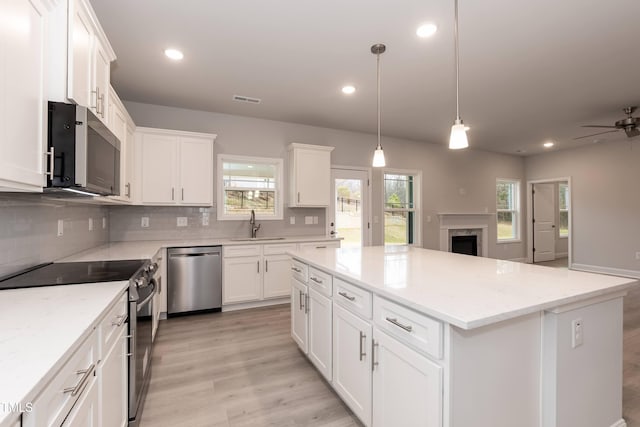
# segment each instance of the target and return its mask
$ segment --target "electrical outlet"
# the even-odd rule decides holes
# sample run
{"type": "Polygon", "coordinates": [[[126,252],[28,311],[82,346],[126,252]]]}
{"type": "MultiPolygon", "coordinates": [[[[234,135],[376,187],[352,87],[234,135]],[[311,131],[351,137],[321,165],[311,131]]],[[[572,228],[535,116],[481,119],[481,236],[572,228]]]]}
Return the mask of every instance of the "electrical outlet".
{"type": "Polygon", "coordinates": [[[89,218],[88,223],[88,229],[89,231],[93,231],[94,226],[93,221],[93,219],[91,218],[89,218]]]}
{"type": "Polygon", "coordinates": [[[188,221],[187,217],[177,217],[177,226],[180,227],[185,227],[188,225],[188,221]]]}
{"type": "Polygon", "coordinates": [[[203,212],[202,215],[202,225],[205,226],[209,226],[209,213],[207,212],[203,212]]]}
{"type": "Polygon", "coordinates": [[[579,318],[572,321],[572,348],[575,348],[583,344],[583,338],[584,332],[583,323],[582,319],[579,318]]]}
{"type": "Polygon", "coordinates": [[[141,217],[141,227],[144,228],[148,228],[149,226],[149,217],[141,217]]]}
{"type": "Polygon", "coordinates": [[[305,216],[305,225],[308,225],[313,224],[313,217],[311,216],[305,216]]]}
{"type": "Polygon", "coordinates": [[[295,216],[291,216],[289,217],[290,223],[290,225],[295,225],[296,221],[296,217],[295,216]]]}
{"type": "Polygon", "coordinates": [[[57,235],[58,237],[63,236],[64,230],[64,221],[61,219],[60,218],[57,222],[57,235]]]}
{"type": "Polygon", "coordinates": [[[102,228],[105,229],[106,229],[107,223],[106,217],[103,217],[102,220],[102,228]]]}

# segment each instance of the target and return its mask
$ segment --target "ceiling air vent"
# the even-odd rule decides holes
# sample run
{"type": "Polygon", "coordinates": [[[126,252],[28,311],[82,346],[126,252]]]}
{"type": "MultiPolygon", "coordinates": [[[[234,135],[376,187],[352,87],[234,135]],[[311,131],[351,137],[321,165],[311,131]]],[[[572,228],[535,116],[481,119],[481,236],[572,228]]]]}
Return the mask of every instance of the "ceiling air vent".
{"type": "Polygon", "coordinates": [[[258,98],[254,98],[246,96],[238,95],[234,95],[233,98],[234,101],[243,102],[254,104],[260,104],[262,100],[258,98]]]}

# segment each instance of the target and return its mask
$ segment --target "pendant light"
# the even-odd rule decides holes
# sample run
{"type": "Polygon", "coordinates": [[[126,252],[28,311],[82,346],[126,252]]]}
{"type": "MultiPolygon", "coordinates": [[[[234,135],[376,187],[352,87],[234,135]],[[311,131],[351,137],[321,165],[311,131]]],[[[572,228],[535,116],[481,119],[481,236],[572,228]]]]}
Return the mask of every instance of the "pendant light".
{"type": "Polygon", "coordinates": [[[371,47],[371,52],[377,56],[377,146],[374,154],[372,166],[375,167],[383,167],[386,165],[384,153],[381,145],[380,118],[381,114],[380,113],[381,108],[380,107],[380,55],[386,51],[386,46],[383,44],[376,44],[371,47]]]}
{"type": "Polygon", "coordinates": [[[469,147],[466,131],[470,128],[464,125],[460,116],[459,101],[459,46],[458,23],[458,0],[455,0],[455,20],[454,24],[455,42],[455,53],[456,75],[456,118],[452,127],[449,144],[449,149],[461,149],[469,147]]]}

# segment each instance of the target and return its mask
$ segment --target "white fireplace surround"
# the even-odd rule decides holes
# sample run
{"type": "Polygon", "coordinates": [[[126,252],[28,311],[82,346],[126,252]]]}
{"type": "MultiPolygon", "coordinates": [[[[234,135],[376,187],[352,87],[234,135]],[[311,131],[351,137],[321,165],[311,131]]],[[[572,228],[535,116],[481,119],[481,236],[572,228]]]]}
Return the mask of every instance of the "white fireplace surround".
{"type": "Polygon", "coordinates": [[[438,215],[440,219],[440,250],[450,252],[451,250],[451,236],[474,235],[478,236],[478,256],[488,257],[489,253],[488,245],[489,239],[488,232],[489,222],[495,214],[487,213],[442,213],[438,215]]]}

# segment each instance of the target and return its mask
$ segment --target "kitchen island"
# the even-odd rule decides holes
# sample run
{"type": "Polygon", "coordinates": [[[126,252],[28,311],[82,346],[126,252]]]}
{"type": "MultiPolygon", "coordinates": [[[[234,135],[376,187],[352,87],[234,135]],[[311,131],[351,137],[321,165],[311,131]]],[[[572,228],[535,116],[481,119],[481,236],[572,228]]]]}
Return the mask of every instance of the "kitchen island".
{"type": "Polygon", "coordinates": [[[333,249],[292,252],[292,336],[311,361],[365,425],[392,426],[498,427],[503,426],[606,427],[626,425],[622,417],[622,299],[635,280],[408,247],[367,247],[362,249],[333,249]]]}

